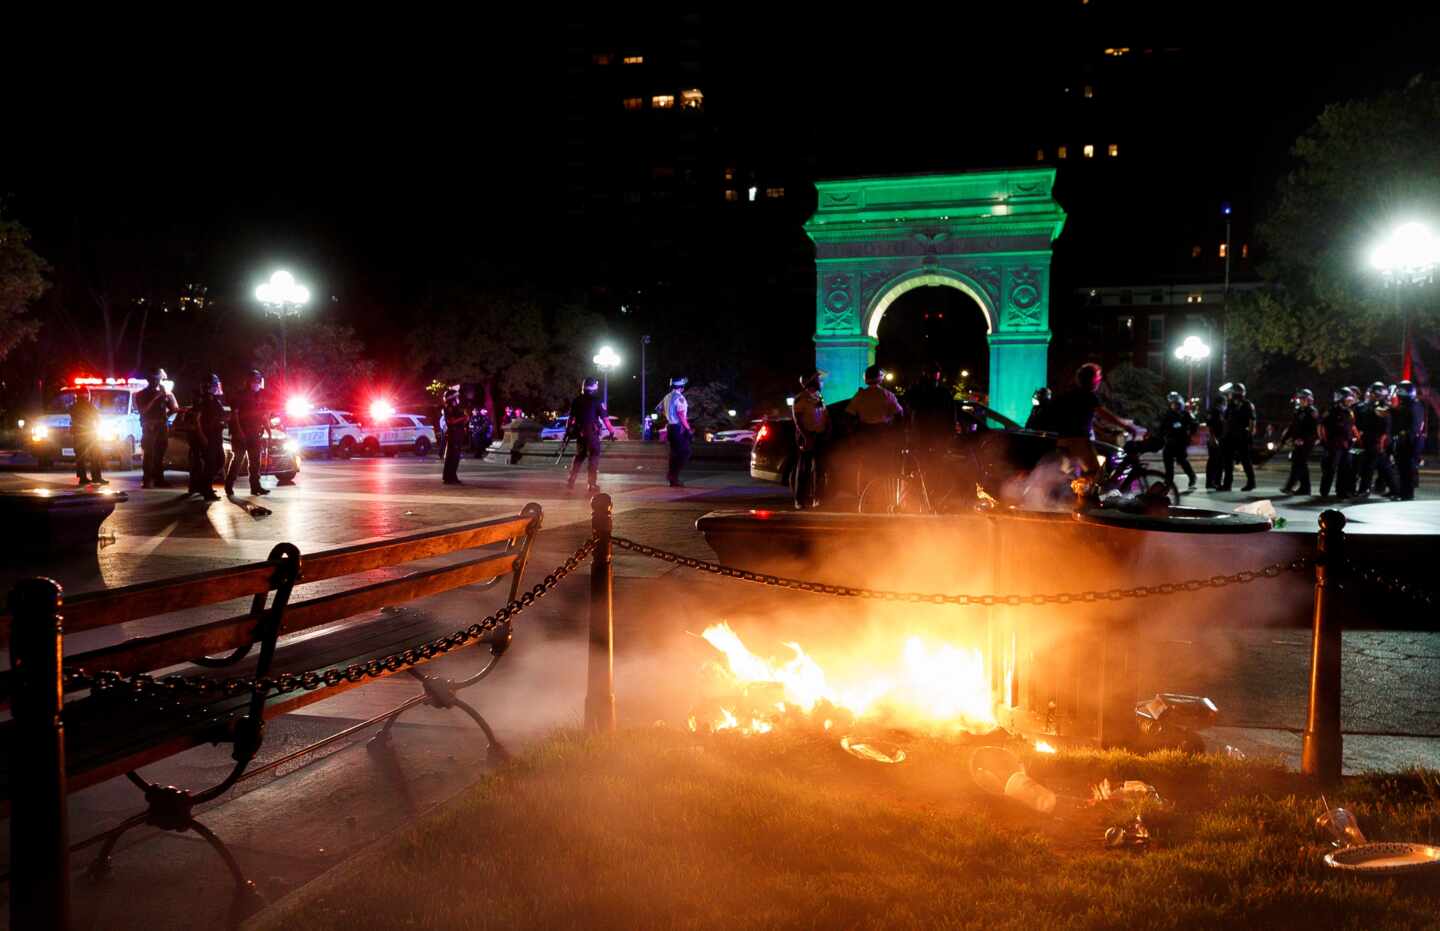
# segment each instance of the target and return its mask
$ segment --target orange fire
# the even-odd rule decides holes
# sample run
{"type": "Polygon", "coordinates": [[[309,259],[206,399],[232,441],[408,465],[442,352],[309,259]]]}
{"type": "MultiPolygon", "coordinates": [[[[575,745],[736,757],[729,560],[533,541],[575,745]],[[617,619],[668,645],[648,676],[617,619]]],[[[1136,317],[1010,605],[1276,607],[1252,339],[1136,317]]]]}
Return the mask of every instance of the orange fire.
{"type": "MultiPolygon", "coordinates": [[[[988,733],[996,728],[986,666],[981,650],[945,643],[931,644],[918,635],[906,638],[897,656],[876,658],[881,668],[872,665],[852,676],[829,673],[797,643],[784,643],[793,655],[787,660],[766,659],[751,652],[727,623],[707,627],[701,636],[726,657],[721,672],[728,691],[747,698],[750,709],[722,708],[720,717],[709,724],[711,731],[734,729],[742,733],[765,733],[792,710],[809,717],[818,707],[826,710],[825,728],[831,728],[831,709],[842,709],[855,719],[939,735],[962,733],[988,733]]],[[[692,717],[691,730],[699,729],[692,717]]]]}

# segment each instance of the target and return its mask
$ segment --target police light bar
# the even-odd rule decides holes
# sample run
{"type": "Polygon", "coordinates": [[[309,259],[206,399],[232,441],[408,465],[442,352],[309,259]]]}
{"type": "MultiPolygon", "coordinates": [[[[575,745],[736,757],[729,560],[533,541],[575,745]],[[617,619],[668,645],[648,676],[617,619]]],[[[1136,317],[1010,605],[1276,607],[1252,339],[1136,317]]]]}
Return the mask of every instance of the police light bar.
{"type": "Polygon", "coordinates": [[[380,420],[386,419],[395,414],[395,408],[388,401],[382,400],[375,400],[370,407],[370,414],[373,419],[380,420]]]}
{"type": "Polygon", "coordinates": [[[148,380],[137,378],[120,378],[108,377],[103,379],[95,376],[77,376],[71,380],[73,385],[78,386],[136,387],[141,388],[148,386],[148,380]]]}

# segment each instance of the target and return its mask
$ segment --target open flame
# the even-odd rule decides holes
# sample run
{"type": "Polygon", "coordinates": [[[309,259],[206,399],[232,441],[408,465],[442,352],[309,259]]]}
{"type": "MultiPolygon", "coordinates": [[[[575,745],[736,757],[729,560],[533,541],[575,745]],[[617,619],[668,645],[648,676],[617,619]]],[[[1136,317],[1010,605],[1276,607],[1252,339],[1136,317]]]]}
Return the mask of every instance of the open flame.
{"type": "MultiPolygon", "coordinates": [[[[797,643],[784,643],[793,655],[785,660],[766,659],[751,652],[731,627],[723,622],[707,628],[701,636],[726,658],[721,673],[728,690],[747,701],[720,709],[720,716],[709,723],[710,731],[733,730],[748,734],[764,734],[793,713],[819,721],[823,715],[825,729],[829,731],[835,717],[833,709],[840,709],[856,720],[867,720],[939,735],[992,732],[996,727],[986,665],[981,650],[946,643],[930,644],[917,635],[905,639],[897,657],[879,657],[854,676],[831,675],[797,643]]],[[[691,730],[700,729],[692,717],[691,730]]]]}

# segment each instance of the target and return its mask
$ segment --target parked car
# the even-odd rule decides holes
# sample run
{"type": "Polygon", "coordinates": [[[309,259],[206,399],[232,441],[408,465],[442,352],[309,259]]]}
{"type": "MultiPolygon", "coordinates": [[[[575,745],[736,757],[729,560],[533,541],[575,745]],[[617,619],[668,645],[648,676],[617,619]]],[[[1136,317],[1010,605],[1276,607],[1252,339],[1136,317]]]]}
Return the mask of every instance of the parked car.
{"type": "Polygon", "coordinates": [[[141,423],[134,397],[148,382],[140,379],[103,379],[81,376],[73,384],[62,388],[41,413],[28,417],[24,433],[27,451],[37,458],[40,469],[46,469],[56,460],[73,459],[75,454],[70,411],[80,391],[88,390],[93,404],[98,409],[101,452],[104,461],[126,470],[133,467],[140,453],[141,423]]]}
{"type": "MultiPolygon", "coordinates": [[[[548,440],[563,441],[568,423],[568,416],[561,416],[542,428],[539,435],[539,440],[548,440]]],[[[616,440],[629,440],[628,432],[623,422],[618,417],[611,415],[609,421],[616,440]]]]}
{"type": "MultiPolygon", "coordinates": [[[[274,475],[280,485],[294,484],[300,468],[301,453],[299,442],[288,436],[278,424],[273,424],[270,429],[267,443],[262,450],[261,475],[274,475]]],[[[190,434],[188,424],[192,415],[191,409],[183,408],[172,417],[164,463],[165,471],[189,471],[190,434]]],[[[223,432],[224,454],[218,479],[227,471],[233,458],[228,425],[223,432]]],[[[247,476],[251,464],[239,473],[247,476]]]]}
{"type": "Polygon", "coordinates": [[[328,457],[337,454],[347,458],[358,451],[364,438],[364,431],[352,413],[321,407],[301,414],[284,416],[283,425],[286,433],[298,443],[302,452],[312,457],[317,454],[328,457]]]}
{"type": "Polygon", "coordinates": [[[398,452],[409,451],[418,456],[426,456],[437,446],[437,433],[428,416],[418,414],[396,413],[384,418],[363,424],[360,450],[363,454],[393,456],[398,452]]]}
{"type": "Polygon", "coordinates": [[[719,431],[709,434],[707,438],[710,442],[725,443],[736,443],[753,444],[763,420],[755,420],[748,428],[719,431]]]}

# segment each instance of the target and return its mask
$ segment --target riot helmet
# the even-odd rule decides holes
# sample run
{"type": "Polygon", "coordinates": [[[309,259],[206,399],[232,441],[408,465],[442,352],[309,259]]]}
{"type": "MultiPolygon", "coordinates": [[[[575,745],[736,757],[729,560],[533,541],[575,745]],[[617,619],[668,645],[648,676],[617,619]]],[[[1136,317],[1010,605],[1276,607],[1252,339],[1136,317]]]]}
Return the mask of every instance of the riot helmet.
{"type": "Polygon", "coordinates": [[[1386,384],[1380,381],[1376,381],[1369,386],[1368,391],[1368,395],[1371,400],[1381,400],[1389,393],[1386,384]]]}
{"type": "Polygon", "coordinates": [[[257,369],[251,369],[249,382],[255,387],[255,390],[263,390],[265,386],[265,378],[263,373],[257,369]]]}
{"type": "Polygon", "coordinates": [[[1313,391],[1307,388],[1299,388],[1295,394],[1294,399],[1297,408],[1307,407],[1314,403],[1314,395],[1313,391]]]}
{"type": "Polygon", "coordinates": [[[582,383],[582,393],[592,395],[598,392],[599,386],[599,379],[592,376],[584,379],[582,383]]]}
{"type": "Polygon", "coordinates": [[[672,377],[670,381],[670,387],[673,389],[684,389],[688,384],[688,378],[683,376],[679,376],[677,377],[672,377]]]}
{"type": "Polygon", "coordinates": [[[1238,398],[1245,398],[1247,389],[1243,382],[1234,382],[1231,387],[1231,393],[1238,398]]]}
{"type": "Polygon", "coordinates": [[[1167,394],[1166,400],[1172,410],[1177,410],[1183,405],[1184,401],[1182,395],[1176,391],[1172,391],[1167,394]]]}
{"type": "Polygon", "coordinates": [[[1041,406],[1049,404],[1053,398],[1053,391],[1047,386],[1043,386],[1035,390],[1032,396],[1032,406],[1041,406]]]}
{"type": "Polygon", "coordinates": [[[204,390],[206,394],[215,395],[219,395],[223,393],[223,389],[221,380],[218,374],[211,373],[206,381],[204,390]]]}
{"type": "Polygon", "coordinates": [[[802,389],[811,389],[819,391],[823,384],[823,380],[828,374],[822,370],[816,369],[807,374],[800,376],[799,383],[802,389]]]}
{"type": "Polygon", "coordinates": [[[1348,387],[1343,386],[1334,390],[1332,394],[1332,402],[1338,404],[1343,404],[1348,401],[1353,400],[1353,395],[1348,387]]]}
{"type": "Polygon", "coordinates": [[[1417,389],[1413,382],[1408,379],[1400,381],[1396,386],[1395,391],[1397,397],[1414,400],[1417,396],[1417,389]]]}

